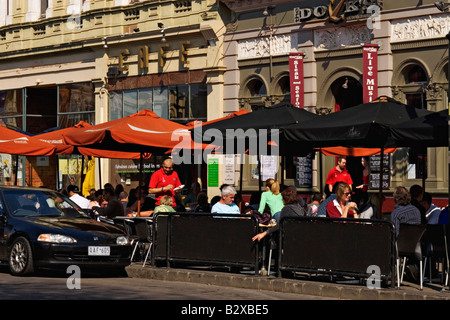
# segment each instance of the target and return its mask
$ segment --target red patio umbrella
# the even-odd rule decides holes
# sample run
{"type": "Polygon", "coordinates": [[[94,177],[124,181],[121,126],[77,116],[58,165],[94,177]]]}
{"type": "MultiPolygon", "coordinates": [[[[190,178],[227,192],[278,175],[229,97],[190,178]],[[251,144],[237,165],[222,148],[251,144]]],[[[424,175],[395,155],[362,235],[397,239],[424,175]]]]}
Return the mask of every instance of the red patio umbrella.
{"type": "Polygon", "coordinates": [[[139,152],[141,156],[140,159],[140,185],[142,185],[142,171],[143,165],[142,161],[144,153],[153,153],[164,154],[167,150],[171,150],[175,148],[182,149],[205,149],[208,145],[194,142],[191,137],[191,134],[187,126],[168,120],[159,117],[153,112],[149,110],[143,110],[135,114],[89,127],[83,128],[69,133],[63,134],[64,143],[76,146],[80,149],[82,148],[95,149],[98,153],[118,152],[139,152]]]}
{"type": "Polygon", "coordinates": [[[39,140],[34,137],[26,135],[5,127],[0,126],[0,153],[13,154],[17,155],[32,156],[48,156],[54,154],[56,149],[53,145],[39,140]]]}
{"type": "Polygon", "coordinates": [[[80,121],[79,123],[71,127],[65,128],[36,135],[35,137],[42,141],[52,144],[56,147],[56,154],[81,154],[87,156],[92,156],[102,158],[127,159],[140,159],[140,152],[124,152],[112,150],[100,150],[91,148],[83,147],[79,147],[72,145],[64,143],[63,135],[80,130],[81,128],[85,128],[92,127],[92,125],[84,121],[80,121]]]}
{"type": "Polygon", "coordinates": [[[89,127],[83,128],[69,133],[63,134],[64,143],[80,147],[91,148],[100,150],[148,153],[163,153],[169,149],[178,148],[203,148],[207,145],[192,142],[190,131],[187,126],[168,120],[159,117],[153,112],[149,110],[142,110],[141,112],[122,118],[110,121],[89,127]]]}

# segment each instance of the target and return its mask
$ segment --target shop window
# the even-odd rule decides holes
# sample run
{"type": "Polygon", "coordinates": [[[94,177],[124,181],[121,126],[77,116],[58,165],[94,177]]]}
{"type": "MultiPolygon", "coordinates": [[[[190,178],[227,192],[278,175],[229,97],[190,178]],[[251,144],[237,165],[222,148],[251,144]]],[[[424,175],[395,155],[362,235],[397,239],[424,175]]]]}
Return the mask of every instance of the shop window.
{"type": "Polygon", "coordinates": [[[169,86],[169,111],[170,119],[188,118],[189,112],[189,102],[188,98],[189,96],[188,85],[179,85],[175,86],[169,86]]]}
{"type": "Polygon", "coordinates": [[[207,93],[206,84],[188,84],[184,85],[176,85],[137,89],[121,91],[110,91],[109,98],[110,120],[117,119],[128,115],[133,114],[145,109],[151,110],[161,118],[173,120],[206,120],[207,108],[207,93]]]}
{"type": "Polygon", "coordinates": [[[59,97],[58,124],[59,128],[64,128],[76,125],[81,120],[95,125],[95,101],[94,88],[92,83],[87,82],[85,83],[79,83],[63,85],[58,86],[59,97]]]}
{"type": "Polygon", "coordinates": [[[207,115],[207,111],[206,107],[207,103],[207,88],[206,84],[196,84],[190,86],[190,98],[189,119],[205,119],[206,121],[207,115]]]}

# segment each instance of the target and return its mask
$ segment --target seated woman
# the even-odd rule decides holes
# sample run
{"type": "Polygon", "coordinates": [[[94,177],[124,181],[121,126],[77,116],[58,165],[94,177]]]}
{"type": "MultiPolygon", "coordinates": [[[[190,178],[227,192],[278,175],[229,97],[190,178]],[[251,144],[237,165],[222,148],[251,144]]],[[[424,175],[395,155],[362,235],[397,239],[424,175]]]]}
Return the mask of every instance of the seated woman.
{"type": "MultiPolygon", "coordinates": [[[[299,203],[296,187],[290,186],[284,190],[281,194],[283,199],[284,206],[281,210],[279,218],[280,220],[284,217],[290,217],[305,216],[306,213],[305,210],[299,203]]],[[[266,235],[270,234],[279,230],[279,225],[278,223],[274,226],[265,231],[256,235],[252,239],[253,241],[257,240],[259,241],[265,237],[266,235]]]]}
{"type": "Polygon", "coordinates": [[[335,193],[337,198],[328,203],[326,207],[327,215],[328,217],[339,218],[358,218],[357,209],[357,204],[354,202],[350,202],[351,191],[350,186],[346,183],[342,183],[337,186],[335,193]]]}

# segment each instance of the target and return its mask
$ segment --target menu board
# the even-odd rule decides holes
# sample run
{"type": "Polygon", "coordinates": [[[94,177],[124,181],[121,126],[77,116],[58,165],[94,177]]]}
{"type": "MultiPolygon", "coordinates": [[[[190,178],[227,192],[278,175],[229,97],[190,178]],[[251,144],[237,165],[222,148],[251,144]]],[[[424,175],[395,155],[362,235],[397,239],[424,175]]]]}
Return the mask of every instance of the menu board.
{"type": "Polygon", "coordinates": [[[314,153],[310,153],[305,157],[294,157],[294,164],[296,169],[295,180],[295,186],[303,188],[312,188],[312,162],[314,157],[314,153]]]}
{"type": "MultiPolygon", "coordinates": [[[[374,189],[378,190],[380,186],[381,155],[373,155],[369,157],[369,189],[374,189]]],[[[383,154],[383,164],[382,185],[382,189],[390,189],[390,154],[383,154]]]]}

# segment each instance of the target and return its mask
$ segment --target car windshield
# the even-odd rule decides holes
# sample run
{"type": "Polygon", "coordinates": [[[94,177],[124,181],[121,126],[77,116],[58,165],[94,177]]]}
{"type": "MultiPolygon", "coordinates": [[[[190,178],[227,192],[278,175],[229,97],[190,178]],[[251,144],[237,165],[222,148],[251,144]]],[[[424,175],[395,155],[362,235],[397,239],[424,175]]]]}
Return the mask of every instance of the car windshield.
{"type": "Polygon", "coordinates": [[[48,216],[81,217],[89,217],[86,213],[67,197],[61,194],[47,190],[38,190],[17,189],[13,190],[4,190],[3,192],[6,204],[10,212],[15,216],[48,216]]]}

